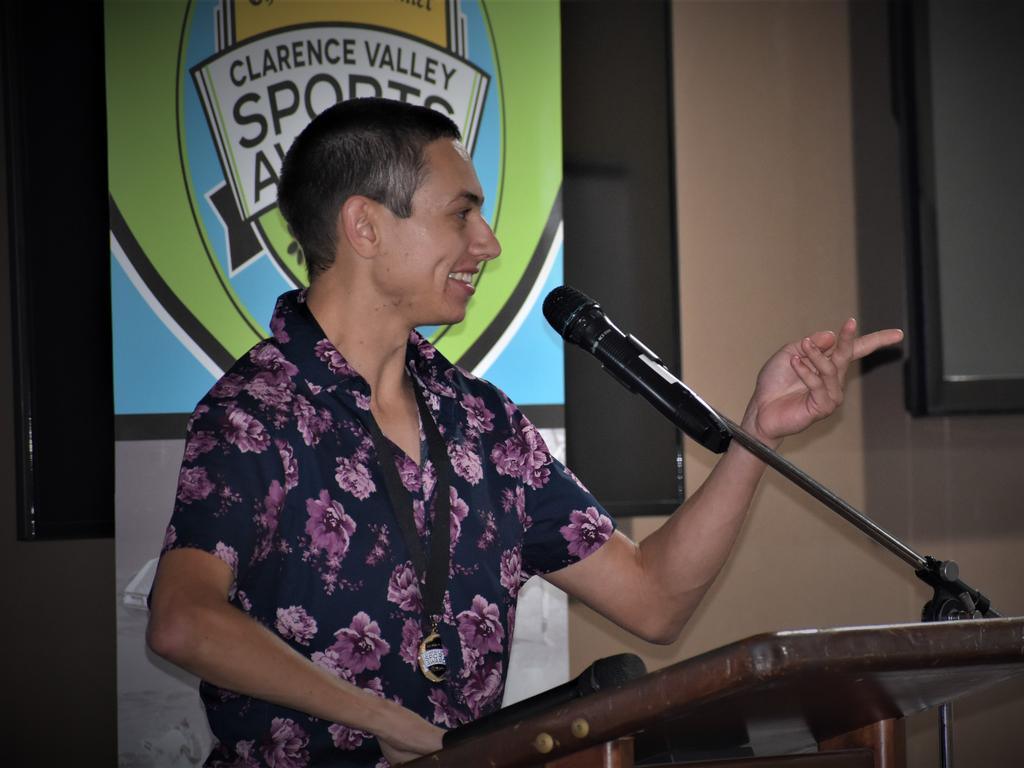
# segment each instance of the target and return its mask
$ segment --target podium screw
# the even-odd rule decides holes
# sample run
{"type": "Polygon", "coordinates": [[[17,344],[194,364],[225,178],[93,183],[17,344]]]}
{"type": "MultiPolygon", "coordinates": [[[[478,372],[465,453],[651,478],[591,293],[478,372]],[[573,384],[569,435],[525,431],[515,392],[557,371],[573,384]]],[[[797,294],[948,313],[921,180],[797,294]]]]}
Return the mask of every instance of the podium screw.
{"type": "Polygon", "coordinates": [[[546,754],[552,751],[554,747],[554,740],[551,735],[545,732],[542,732],[536,736],[533,742],[533,745],[537,751],[543,754],[546,754]]]}
{"type": "Polygon", "coordinates": [[[582,718],[577,718],[571,722],[571,733],[577,738],[582,739],[588,736],[590,729],[588,721],[582,718]]]}

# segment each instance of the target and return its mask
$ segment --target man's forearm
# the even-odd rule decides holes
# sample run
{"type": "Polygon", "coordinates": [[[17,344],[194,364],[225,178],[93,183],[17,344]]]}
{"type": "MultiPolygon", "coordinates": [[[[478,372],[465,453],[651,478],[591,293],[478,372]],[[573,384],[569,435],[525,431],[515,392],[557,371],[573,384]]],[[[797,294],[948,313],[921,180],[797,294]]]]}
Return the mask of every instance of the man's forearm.
{"type": "MultiPolygon", "coordinates": [[[[219,687],[310,714],[316,717],[370,733],[394,745],[400,745],[422,754],[440,748],[440,730],[417,715],[387,699],[362,690],[316,665],[266,628],[227,602],[214,590],[187,588],[178,590],[158,582],[147,639],[154,652],[219,687]]],[[[185,552],[185,558],[206,555],[197,551],[185,552]]]]}
{"type": "Polygon", "coordinates": [[[761,461],[734,442],[699,489],[659,528],[638,545],[638,557],[647,588],[661,606],[662,625],[657,633],[664,643],[675,639],[724,565],[744,523],[752,499],[765,468],[761,461]]]}
{"type": "Polygon", "coordinates": [[[579,562],[544,578],[582,601],[625,629],[651,642],[669,643],[674,641],[724,564],[744,522],[749,505],[764,470],[764,464],[737,444],[732,444],[702,486],[675,511],[662,526],[638,545],[617,532],[601,549],[579,562]]]}

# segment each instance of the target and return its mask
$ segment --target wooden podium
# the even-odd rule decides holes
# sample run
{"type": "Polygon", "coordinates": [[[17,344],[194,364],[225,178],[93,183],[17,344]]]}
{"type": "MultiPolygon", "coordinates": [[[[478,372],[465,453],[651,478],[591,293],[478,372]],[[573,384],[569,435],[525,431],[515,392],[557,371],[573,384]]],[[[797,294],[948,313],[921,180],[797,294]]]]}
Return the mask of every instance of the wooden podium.
{"type": "Polygon", "coordinates": [[[442,767],[446,768],[542,766],[549,768],[631,768],[635,765],[736,768],[901,768],[906,764],[902,718],[1024,673],[1024,618],[999,619],[782,632],[754,636],[663,669],[623,685],[525,719],[486,736],[472,739],[407,764],[411,768],[442,767]]]}

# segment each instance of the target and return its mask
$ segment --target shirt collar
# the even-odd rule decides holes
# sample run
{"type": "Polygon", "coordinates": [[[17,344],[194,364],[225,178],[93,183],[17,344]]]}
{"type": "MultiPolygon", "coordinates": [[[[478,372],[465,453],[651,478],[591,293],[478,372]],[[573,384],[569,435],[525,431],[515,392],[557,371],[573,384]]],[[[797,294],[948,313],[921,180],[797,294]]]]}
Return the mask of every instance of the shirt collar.
{"type": "MultiPolygon", "coordinates": [[[[283,294],[278,298],[270,325],[275,341],[286,357],[298,366],[299,374],[318,387],[332,389],[339,388],[368,396],[370,392],[369,385],[357,371],[349,365],[342,354],[327,337],[306,304],[306,289],[297,289],[283,294]]],[[[456,398],[457,394],[451,385],[456,369],[433,345],[414,329],[409,336],[406,354],[406,369],[427,391],[443,397],[456,398]]]]}

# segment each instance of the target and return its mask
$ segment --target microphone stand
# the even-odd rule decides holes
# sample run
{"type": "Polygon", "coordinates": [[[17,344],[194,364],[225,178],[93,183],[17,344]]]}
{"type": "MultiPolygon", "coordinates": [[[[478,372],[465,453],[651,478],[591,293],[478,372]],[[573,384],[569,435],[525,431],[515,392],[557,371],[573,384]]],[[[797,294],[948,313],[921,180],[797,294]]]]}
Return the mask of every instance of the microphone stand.
{"type": "MultiPolygon", "coordinates": [[[[938,559],[931,556],[922,556],[861,513],[836,494],[724,416],[717,413],[734,440],[762,461],[914,568],[916,576],[933,589],[933,598],[925,604],[922,613],[923,622],[996,618],[1000,616],[986,596],[959,578],[959,567],[955,561],[938,559]]],[[[940,765],[944,768],[952,768],[952,705],[947,702],[939,707],[940,753],[940,765]]]]}

